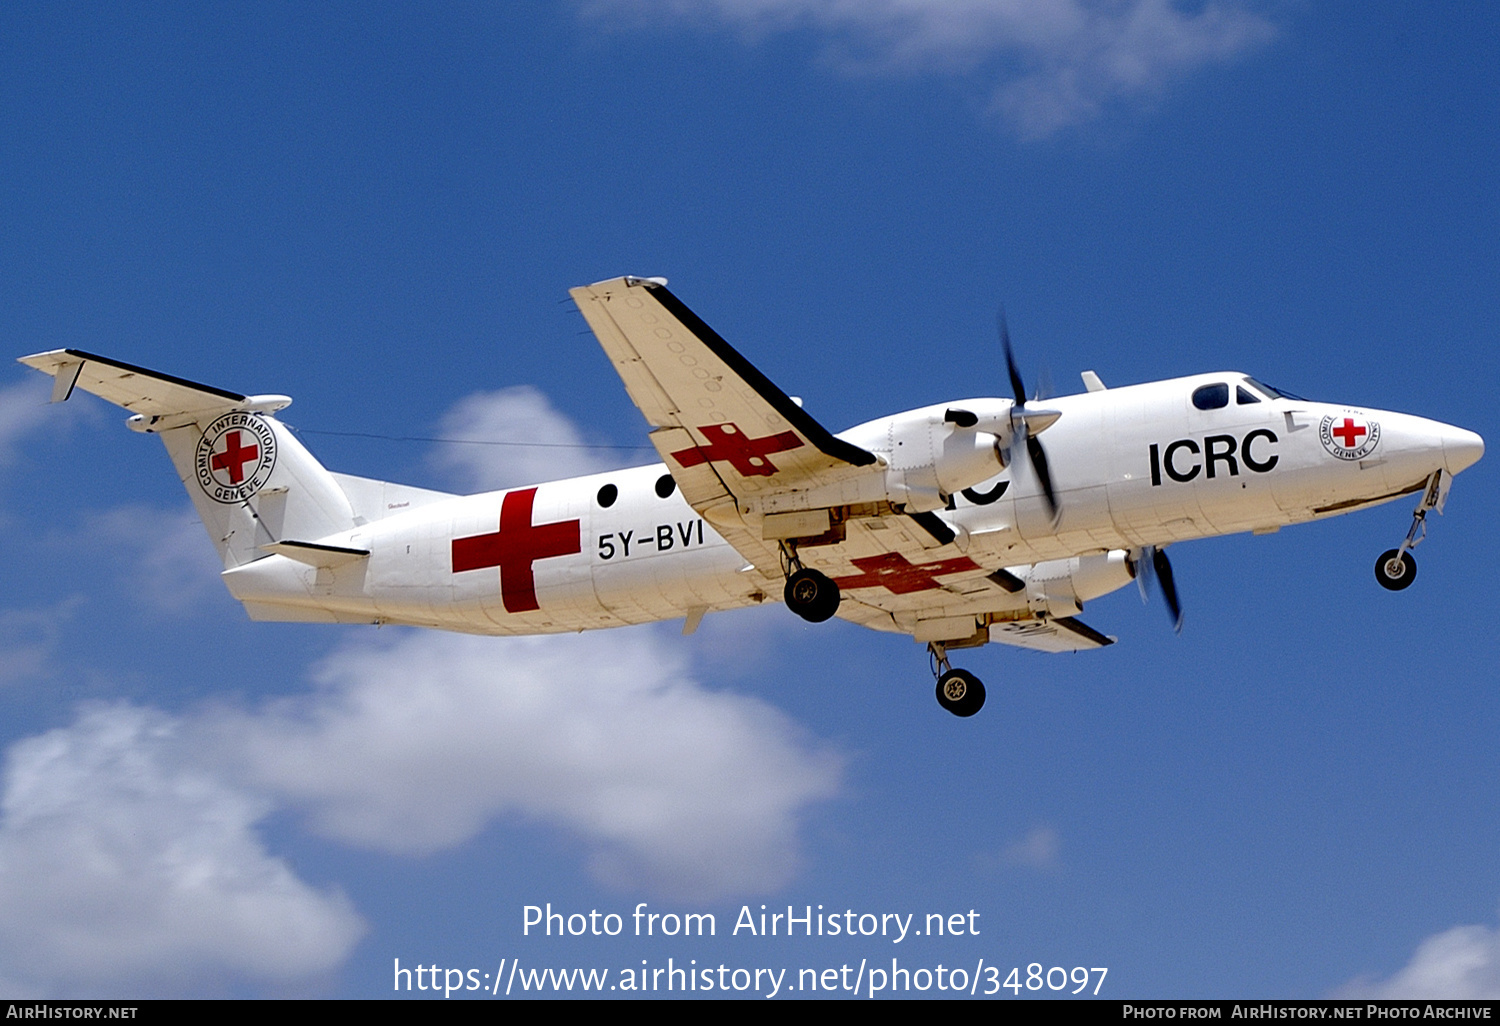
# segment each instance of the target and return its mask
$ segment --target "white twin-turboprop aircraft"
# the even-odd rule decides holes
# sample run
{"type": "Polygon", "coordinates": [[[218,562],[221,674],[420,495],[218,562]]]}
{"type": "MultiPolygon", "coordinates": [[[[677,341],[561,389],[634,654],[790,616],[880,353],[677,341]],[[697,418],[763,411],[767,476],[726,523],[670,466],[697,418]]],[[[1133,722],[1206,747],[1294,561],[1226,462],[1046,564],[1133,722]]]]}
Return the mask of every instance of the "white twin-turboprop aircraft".
{"type": "Polygon", "coordinates": [[[327,471],[274,415],[292,401],[281,395],[243,396],[68,348],[26,357],[21,362],[54,376],[54,402],[80,387],[131,411],[130,428],[160,436],[225,565],[222,579],[254,620],[406,624],[495,635],[563,632],[680,618],[691,633],[706,613],[761,603],[779,591],[793,612],[814,623],[836,615],[872,628],[908,634],[929,647],[941,706],[962,717],[979,711],[985,691],[973,674],[949,666],[948,652],[993,641],[1055,653],[1100,647],[1114,641],[1076,618],[1086,602],[1153,574],[1179,627],[1181,609],[1165,547],[1175,542],[1241,531],[1262,533],[1415,494],[1418,502],[1406,540],[1378,558],[1376,579],[1392,591],[1410,585],[1428,510],[1441,510],[1453,476],[1482,457],[1483,440],[1471,432],[1415,416],[1306,401],[1231,371],[1111,389],[1086,370],[1084,394],[1030,401],[1003,336],[1013,398],[968,398],[888,416],[833,435],[670,293],[663,279],[623,277],[572,290],[573,298],[647,421],[663,463],[465,497],[327,471]]]}

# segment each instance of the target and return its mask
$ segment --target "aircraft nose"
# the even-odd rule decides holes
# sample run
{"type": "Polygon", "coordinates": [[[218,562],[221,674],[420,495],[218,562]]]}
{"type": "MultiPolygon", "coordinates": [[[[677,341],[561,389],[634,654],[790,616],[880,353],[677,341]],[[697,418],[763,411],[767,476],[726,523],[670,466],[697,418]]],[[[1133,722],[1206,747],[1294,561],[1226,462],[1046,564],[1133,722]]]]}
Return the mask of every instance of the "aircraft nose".
{"type": "Polygon", "coordinates": [[[1484,453],[1484,442],[1481,436],[1474,432],[1450,426],[1445,426],[1442,433],[1445,464],[1450,474],[1456,474],[1478,461],[1484,453]]]}

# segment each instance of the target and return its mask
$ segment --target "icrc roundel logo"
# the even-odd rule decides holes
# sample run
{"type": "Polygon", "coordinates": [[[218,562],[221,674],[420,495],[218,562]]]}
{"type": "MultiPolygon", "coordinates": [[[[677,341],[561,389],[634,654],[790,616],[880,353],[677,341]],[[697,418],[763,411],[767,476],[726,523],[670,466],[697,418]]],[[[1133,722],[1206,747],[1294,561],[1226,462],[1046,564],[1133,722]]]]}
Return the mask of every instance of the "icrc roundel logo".
{"type": "Polygon", "coordinates": [[[1320,430],[1320,440],[1327,451],[1338,459],[1351,461],[1363,459],[1379,445],[1380,428],[1378,423],[1355,411],[1346,411],[1342,414],[1325,416],[1322,420],[1320,430]]]}
{"type": "Polygon", "coordinates": [[[201,488],[214,501],[227,504],[241,502],[255,495],[266,483],[275,467],[276,445],[274,432],[261,416],[245,413],[231,413],[217,419],[204,432],[197,446],[195,457],[195,476],[201,488]]]}

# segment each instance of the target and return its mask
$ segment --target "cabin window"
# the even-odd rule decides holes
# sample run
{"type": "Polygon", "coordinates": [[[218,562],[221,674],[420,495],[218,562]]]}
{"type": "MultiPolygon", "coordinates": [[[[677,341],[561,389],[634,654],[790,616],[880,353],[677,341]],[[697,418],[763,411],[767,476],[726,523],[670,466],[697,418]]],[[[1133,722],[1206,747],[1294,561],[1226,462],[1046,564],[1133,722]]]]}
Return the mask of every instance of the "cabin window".
{"type": "Polygon", "coordinates": [[[1229,393],[1228,385],[1224,382],[1203,386],[1195,390],[1192,395],[1193,406],[1201,410],[1211,410],[1223,408],[1228,405],[1229,393]]]}
{"type": "Polygon", "coordinates": [[[676,483],[673,477],[669,474],[665,474],[658,478],[655,484],[655,492],[659,497],[664,499],[670,497],[673,493],[676,487],[676,483]]]}
{"type": "Polygon", "coordinates": [[[616,485],[610,483],[602,486],[597,493],[597,501],[599,506],[603,508],[609,508],[614,504],[618,497],[618,490],[616,485]]]}

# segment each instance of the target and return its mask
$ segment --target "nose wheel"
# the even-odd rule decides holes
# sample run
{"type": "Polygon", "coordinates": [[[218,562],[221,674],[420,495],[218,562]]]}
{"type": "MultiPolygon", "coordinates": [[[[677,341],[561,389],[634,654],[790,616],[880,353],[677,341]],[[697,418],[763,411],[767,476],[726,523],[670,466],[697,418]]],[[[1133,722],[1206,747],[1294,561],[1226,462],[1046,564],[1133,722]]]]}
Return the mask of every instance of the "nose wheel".
{"type": "Polygon", "coordinates": [[[1387,590],[1396,591],[1403,590],[1412,584],[1416,575],[1416,563],[1410,552],[1403,552],[1397,548],[1382,554],[1376,562],[1375,573],[1378,583],[1387,590]]]}
{"type": "Polygon", "coordinates": [[[935,690],[938,703],[947,711],[959,717],[970,717],[980,711],[986,699],[985,688],[979,679],[967,670],[952,668],[949,664],[944,646],[940,643],[930,643],[929,648],[937,681],[935,690]]]}

